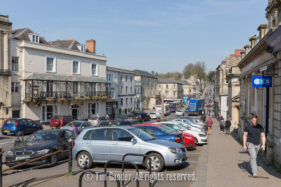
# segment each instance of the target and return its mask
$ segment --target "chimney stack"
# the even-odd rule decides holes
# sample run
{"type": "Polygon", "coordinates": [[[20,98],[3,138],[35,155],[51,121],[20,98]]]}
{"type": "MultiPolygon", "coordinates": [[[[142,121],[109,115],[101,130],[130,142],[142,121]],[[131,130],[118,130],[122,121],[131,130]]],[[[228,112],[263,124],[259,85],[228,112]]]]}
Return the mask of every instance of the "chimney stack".
{"type": "Polygon", "coordinates": [[[92,39],[91,40],[87,40],[86,43],[86,47],[90,52],[95,54],[96,52],[96,41],[92,39]]]}
{"type": "Polygon", "coordinates": [[[241,59],[243,59],[245,55],[245,51],[243,49],[241,52],[240,50],[241,59]]]}
{"type": "Polygon", "coordinates": [[[251,43],[251,48],[252,50],[255,46],[257,42],[257,36],[256,35],[252,36],[249,40],[251,43]]]}
{"type": "Polygon", "coordinates": [[[267,24],[261,24],[258,28],[259,34],[259,38],[260,40],[265,36],[267,32],[267,27],[268,29],[267,24]]]}
{"type": "Polygon", "coordinates": [[[249,45],[245,45],[244,47],[245,51],[245,55],[247,55],[248,54],[250,50],[250,46],[249,45]]]}

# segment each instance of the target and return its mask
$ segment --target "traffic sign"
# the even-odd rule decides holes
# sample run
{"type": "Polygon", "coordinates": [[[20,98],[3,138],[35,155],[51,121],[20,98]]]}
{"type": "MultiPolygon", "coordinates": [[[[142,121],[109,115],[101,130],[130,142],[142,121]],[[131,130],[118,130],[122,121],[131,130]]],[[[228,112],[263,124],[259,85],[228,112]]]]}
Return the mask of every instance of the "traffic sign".
{"type": "Polygon", "coordinates": [[[272,87],[272,76],[266,75],[268,76],[252,76],[252,87],[272,87]]]}

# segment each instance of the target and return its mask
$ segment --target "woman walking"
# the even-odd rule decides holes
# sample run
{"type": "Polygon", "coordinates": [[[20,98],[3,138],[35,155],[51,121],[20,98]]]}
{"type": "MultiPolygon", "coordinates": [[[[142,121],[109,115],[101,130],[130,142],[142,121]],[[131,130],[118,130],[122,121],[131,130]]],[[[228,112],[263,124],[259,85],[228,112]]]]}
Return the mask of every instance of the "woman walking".
{"type": "Polygon", "coordinates": [[[208,127],[208,134],[212,134],[212,129],[213,121],[211,117],[210,116],[206,122],[208,127]]]}

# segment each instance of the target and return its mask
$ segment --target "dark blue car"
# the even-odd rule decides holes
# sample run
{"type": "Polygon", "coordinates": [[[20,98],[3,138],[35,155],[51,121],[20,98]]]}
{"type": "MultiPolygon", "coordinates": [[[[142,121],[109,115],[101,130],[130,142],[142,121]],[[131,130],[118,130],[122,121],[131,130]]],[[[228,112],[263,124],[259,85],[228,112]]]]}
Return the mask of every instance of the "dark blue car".
{"type": "Polygon", "coordinates": [[[134,125],[134,127],[139,128],[143,130],[153,136],[157,138],[158,139],[166,140],[175,142],[180,143],[182,143],[183,138],[181,133],[179,133],[173,129],[170,128],[165,126],[161,126],[160,124],[137,124],[139,125],[134,125]]]}
{"type": "Polygon", "coordinates": [[[24,118],[9,118],[9,119],[5,121],[2,127],[1,131],[3,135],[7,135],[10,134],[15,135],[30,134],[43,129],[42,125],[30,119],[24,118]]]}

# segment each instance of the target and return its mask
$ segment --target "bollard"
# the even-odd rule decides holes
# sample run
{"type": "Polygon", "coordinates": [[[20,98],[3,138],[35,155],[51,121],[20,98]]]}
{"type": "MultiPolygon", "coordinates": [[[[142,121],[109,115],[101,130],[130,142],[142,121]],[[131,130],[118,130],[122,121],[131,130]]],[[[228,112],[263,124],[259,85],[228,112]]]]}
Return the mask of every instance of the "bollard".
{"type": "Polygon", "coordinates": [[[3,154],[2,151],[2,147],[0,147],[0,187],[2,187],[2,158],[3,154]]]}
{"type": "Polygon", "coordinates": [[[69,142],[69,148],[68,149],[69,153],[68,151],[69,155],[69,157],[68,160],[69,158],[68,163],[68,176],[71,176],[72,174],[72,141],[69,142]]]}

